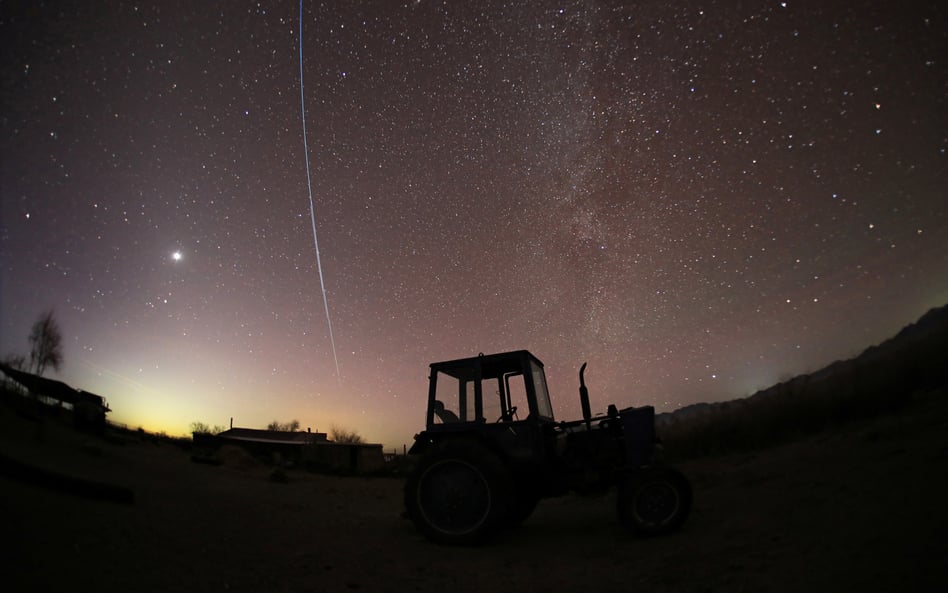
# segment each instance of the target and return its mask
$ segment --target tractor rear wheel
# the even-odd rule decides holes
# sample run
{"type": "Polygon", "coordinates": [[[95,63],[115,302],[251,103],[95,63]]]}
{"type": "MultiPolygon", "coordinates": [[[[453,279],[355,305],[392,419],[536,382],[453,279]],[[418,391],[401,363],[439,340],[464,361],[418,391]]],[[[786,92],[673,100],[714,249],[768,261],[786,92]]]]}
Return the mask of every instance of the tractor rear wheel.
{"type": "Polygon", "coordinates": [[[498,457],[477,443],[462,441],[450,441],[440,445],[423,457],[405,482],[405,505],[409,516],[419,531],[432,541],[452,545],[468,545],[481,543],[493,536],[506,521],[510,512],[514,490],[511,473],[498,457]]]}
{"type": "Polygon", "coordinates": [[[690,512],[692,501],[692,491],[689,481],[679,471],[666,467],[653,467],[629,473],[620,484],[617,500],[617,512],[620,523],[636,535],[647,536],[658,535],[670,532],[681,526],[690,512]]]}

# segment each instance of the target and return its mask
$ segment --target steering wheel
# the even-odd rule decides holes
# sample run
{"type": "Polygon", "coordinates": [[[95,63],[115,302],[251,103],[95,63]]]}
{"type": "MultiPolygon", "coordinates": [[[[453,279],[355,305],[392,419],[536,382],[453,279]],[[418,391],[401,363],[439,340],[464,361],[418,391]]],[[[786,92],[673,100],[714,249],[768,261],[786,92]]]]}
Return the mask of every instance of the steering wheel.
{"type": "Polygon", "coordinates": [[[517,406],[512,406],[509,410],[501,415],[496,422],[508,421],[512,421],[517,413],[517,406]]]}

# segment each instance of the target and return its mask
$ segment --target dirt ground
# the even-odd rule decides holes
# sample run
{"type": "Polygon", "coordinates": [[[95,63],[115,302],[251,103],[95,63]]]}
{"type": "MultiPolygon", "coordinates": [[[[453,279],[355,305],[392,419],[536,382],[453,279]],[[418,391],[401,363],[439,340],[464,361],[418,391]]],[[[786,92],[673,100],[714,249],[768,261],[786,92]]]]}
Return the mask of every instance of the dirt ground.
{"type": "Polygon", "coordinates": [[[443,547],[426,542],[401,515],[401,480],[392,478],[330,477],[289,470],[287,484],[270,481],[271,469],[233,451],[221,467],[197,464],[179,447],[132,439],[108,442],[67,430],[54,421],[27,422],[0,405],[0,454],[72,476],[126,486],[134,492],[134,504],[124,504],[81,498],[0,475],[4,541],[2,569],[5,591],[360,591],[399,592],[496,591],[541,592],[594,590],[660,592],[947,591],[948,585],[948,400],[942,392],[919,400],[900,415],[848,425],[845,430],[754,453],[695,461],[679,466],[695,484],[695,511],[679,533],[659,538],[637,540],[621,530],[614,517],[614,493],[590,499],[571,496],[542,502],[533,516],[492,545],[473,549],[443,547]]]}

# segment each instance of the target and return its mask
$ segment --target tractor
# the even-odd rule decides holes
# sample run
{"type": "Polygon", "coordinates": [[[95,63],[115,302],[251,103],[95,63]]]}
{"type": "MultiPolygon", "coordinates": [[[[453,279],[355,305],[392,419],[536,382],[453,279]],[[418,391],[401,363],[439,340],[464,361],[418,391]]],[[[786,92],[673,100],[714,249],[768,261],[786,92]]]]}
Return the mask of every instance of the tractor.
{"type": "Polygon", "coordinates": [[[409,452],[416,460],[405,484],[404,500],[407,515],[424,536],[437,543],[451,545],[473,545],[485,543],[506,529],[518,525],[532,513],[539,500],[572,492],[584,495],[600,493],[618,485],[617,512],[619,522],[637,536],[663,535],[680,527],[689,514],[692,501],[691,485],[680,472],[657,461],[660,445],[654,429],[654,408],[650,406],[619,409],[609,404],[607,414],[592,416],[584,378],[585,362],[579,372],[582,420],[556,422],[553,414],[542,362],[528,351],[522,350],[440,362],[431,364],[425,430],[418,434],[409,452]]]}

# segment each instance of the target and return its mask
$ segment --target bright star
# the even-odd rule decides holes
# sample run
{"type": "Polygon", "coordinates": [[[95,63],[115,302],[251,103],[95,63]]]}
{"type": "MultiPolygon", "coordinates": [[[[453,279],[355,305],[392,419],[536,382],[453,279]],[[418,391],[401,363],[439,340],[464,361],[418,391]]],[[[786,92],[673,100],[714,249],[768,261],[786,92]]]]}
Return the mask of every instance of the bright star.
{"type": "Polygon", "coordinates": [[[171,256],[173,260],[177,262],[181,260],[183,256],[181,252],[179,251],[175,251],[171,256]]]}

